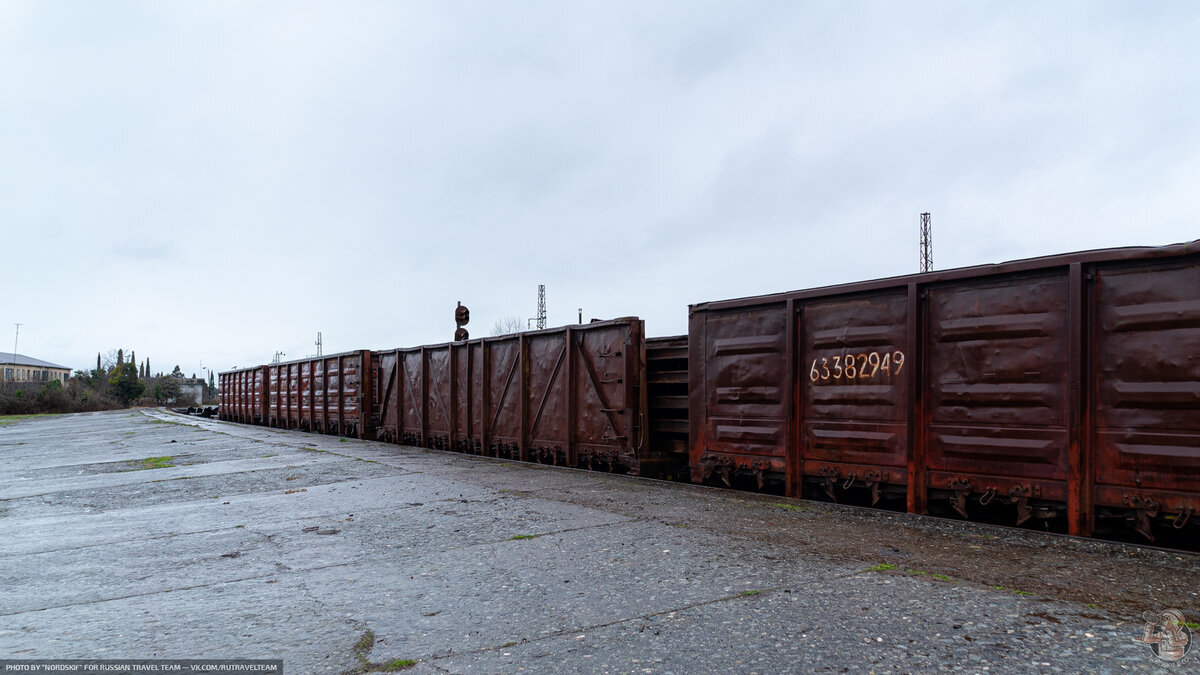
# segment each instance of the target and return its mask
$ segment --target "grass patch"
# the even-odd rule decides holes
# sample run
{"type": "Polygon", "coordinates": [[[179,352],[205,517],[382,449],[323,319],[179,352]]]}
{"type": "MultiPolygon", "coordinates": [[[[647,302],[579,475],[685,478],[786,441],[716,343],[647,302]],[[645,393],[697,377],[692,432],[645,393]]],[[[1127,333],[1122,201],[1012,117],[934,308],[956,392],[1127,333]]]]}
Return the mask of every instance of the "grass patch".
{"type": "MultiPolygon", "coordinates": [[[[1088,603],[1087,602],[1086,607],[1093,609],[1097,609],[1099,608],[1097,604],[1095,603],[1088,603]]],[[[1200,624],[1197,624],[1196,628],[1200,628],[1200,624]]]]}
{"type": "Polygon", "coordinates": [[[515,641],[511,641],[503,644],[498,647],[502,649],[518,645],[519,643],[515,641]]]}
{"type": "Polygon", "coordinates": [[[905,571],[906,573],[921,576],[925,576],[929,574],[927,571],[922,570],[906,569],[905,571]]]}
{"type": "Polygon", "coordinates": [[[678,528],[686,529],[691,528],[689,527],[691,526],[686,523],[668,523],[671,525],[678,528]]]}
{"type": "Polygon", "coordinates": [[[245,525],[243,524],[237,524],[239,525],[235,525],[235,529],[244,528],[245,528],[245,525]]]}
{"type": "Polygon", "coordinates": [[[930,576],[941,581],[949,581],[953,580],[953,577],[947,575],[934,573],[930,576]]]}
{"type": "Polygon", "coordinates": [[[877,565],[867,568],[863,571],[870,572],[886,571],[895,569],[897,567],[895,565],[886,563],[882,563],[877,565]]]}
{"type": "Polygon", "coordinates": [[[1182,624],[1192,630],[1200,630],[1200,622],[1190,622],[1186,621],[1182,624]]]}
{"type": "MultiPolygon", "coordinates": [[[[1001,585],[993,585],[989,586],[994,590],[1003,592],[1007,591],[1022,597],[1034,596],[1037,593],[1013,589],[1009,589],[1001,585]]],[[[1098,609],[1098,606],[1094,603],[1088,603],[1086,606],[1093,609],[1098,609]]]]}
{"type": "Polygon", "coordinates": [[[376,637],[371,630],[366,630],[352,649],[360,665],[356,672],[360,673],[377,672],[393,672],[406,669],[416,665],[417,661],[410,659],[395,659],[385,662],[370,662],[367,657],[375,645],[376,637]]]}
{"type": "Polygon", "coordinates": [[[173,464],[174,456],[162,456],[160,457],[149,457],[144,459],[131,462],[133,466],[132,470],[144,470],[166,468],[176,466],[173,464]]]}
{"type": "Polygon", "coordinates": [[[353,648],[355,656],[364,667],[370,665],[367,656],[375,644],[376,638],[372,630],[366,630],[363,634],[353,648]]]}
{"type": "Polygon", "coordinates": [[[302,447],[301,450],[312,452],[323,453],[327,452],[326,450],[316,449],[318,448],[312,447],[302,447]]]}
{"type": "Polygon", "coordinates": [[[346,438],[341,438],[340,437],[339,442],[342,443],[348,442],[348,439],[346,438]]]}
{"type": "Polygon", "coordinates": [[[269,458],[277,456],[276,454],[266,454],[268,455],[263,455],[262,458],[269,458]]]}
{"type": "Polygon", "coordinates": [[[769,505],[790,511],[807,512],[809,509],[800,505],[777,502],[769,505]]]}
{"type": "Polygon", "coordinates": [[[515,535],[510,538],[510,540],[520,540],[537,538],[544,535],[540,534],[522,534],[518,535],[515,535]]]}
{"type": "Polygon", "coordinates": [[[758,595],[763,592],[760,590],[745,590],[738,595],[741,597],[746,597],[758,595]]]}

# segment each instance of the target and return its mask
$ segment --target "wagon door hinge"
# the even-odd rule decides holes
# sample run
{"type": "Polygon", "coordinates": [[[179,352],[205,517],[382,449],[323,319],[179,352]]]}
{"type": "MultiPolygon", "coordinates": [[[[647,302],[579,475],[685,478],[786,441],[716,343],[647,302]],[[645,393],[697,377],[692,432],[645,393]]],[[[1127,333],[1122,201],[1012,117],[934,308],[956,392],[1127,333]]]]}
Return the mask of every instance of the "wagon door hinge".
{"type": "Polygon", "coordinates": [[[1150,519],[1158,515],[1159,511],[1159,505],[1153,498],[1136,495],[1127,495],[1124,500],[1134,511],[1134,530],[1152,542],[1156,541],[1151,529],[1150,519]]]}
{"type": "Polygon", "coordinates": [[[952,507],[965,519],[970,519],[966,508],[966,501],[968,494],[972,491],[971,481],[965,478],[958,477],[949,479],[948,486],[955,494],[949,500],[952,507]]]}
{"type": "Polygon", "coordinates": [[[1009,496],[1012,503],[1016,504],[1017,516],[1016,525],[1019,526],[1028,520],[1032,515],[1032,510],[1028,503],[1028,498],[1033,492],[1030,486],[1015,486],[1009,492],[1009,496]]]}

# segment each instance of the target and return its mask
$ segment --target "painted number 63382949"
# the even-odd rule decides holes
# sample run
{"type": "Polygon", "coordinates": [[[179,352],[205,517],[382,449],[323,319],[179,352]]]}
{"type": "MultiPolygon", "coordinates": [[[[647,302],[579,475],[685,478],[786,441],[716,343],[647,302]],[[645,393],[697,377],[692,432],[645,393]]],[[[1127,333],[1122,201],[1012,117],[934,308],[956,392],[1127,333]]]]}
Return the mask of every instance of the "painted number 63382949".
{"type": "Polygon", "coordinates": [[[855,354],[851,353],[836,355],[831,358],[819,357],[814,359],[810,368],[809,377],[812,382],[819,383],[842,379],[853,380],[871,379],[885,376],[898,375],[904,367],[905,355],[901,350],[881,352],[875,351],[855,354]]]}

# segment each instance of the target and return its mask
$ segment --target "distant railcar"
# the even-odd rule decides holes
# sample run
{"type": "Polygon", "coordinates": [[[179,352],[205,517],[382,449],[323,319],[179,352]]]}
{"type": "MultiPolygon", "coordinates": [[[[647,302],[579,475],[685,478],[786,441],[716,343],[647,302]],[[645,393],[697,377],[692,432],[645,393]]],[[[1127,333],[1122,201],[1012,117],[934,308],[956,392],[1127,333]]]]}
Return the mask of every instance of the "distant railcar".
{"type": "Polygon", "coordinates": [[[411,445],[566,466],[576,466],[639,474],[653,454],[647,446],[644,323],[634,317],[453,343],[373,352],[372,377],[377,394],[372,411],[377,439],[411,445]]]}

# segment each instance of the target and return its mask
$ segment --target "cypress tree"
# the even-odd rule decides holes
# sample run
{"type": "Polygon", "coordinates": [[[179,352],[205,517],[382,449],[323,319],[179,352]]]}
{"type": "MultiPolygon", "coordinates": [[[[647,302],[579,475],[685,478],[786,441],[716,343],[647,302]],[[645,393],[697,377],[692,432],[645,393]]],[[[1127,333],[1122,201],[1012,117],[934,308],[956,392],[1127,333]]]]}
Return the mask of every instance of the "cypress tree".
{"type": "Polygon", "coordinates": [[[124,365],[123,349],[119,348],[117,352],[117,361],[115,365],[120,366],[124,365]]]}

